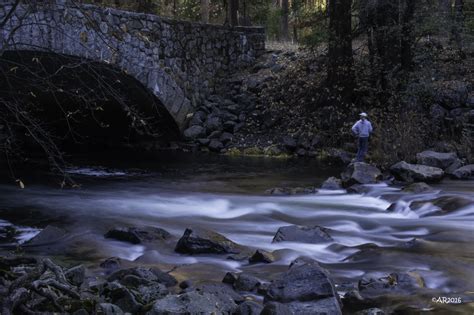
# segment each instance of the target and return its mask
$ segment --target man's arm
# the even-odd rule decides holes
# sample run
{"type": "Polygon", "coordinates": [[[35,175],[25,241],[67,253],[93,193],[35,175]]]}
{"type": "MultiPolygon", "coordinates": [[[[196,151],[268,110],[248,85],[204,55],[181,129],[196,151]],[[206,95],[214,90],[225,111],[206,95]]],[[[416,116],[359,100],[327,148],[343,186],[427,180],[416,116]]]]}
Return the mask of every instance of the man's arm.
{"type": "Polygon", "coordinates": [[[351,130],[352,130],[353,134],[358,135],[359,133],[359,122],[356,122],[353,126],[351,130]]]}
{"type": "Polygon", "coordinates": [[[369,121],[369,133],[372,133],[373,129],[372,125],[369,121]]]}

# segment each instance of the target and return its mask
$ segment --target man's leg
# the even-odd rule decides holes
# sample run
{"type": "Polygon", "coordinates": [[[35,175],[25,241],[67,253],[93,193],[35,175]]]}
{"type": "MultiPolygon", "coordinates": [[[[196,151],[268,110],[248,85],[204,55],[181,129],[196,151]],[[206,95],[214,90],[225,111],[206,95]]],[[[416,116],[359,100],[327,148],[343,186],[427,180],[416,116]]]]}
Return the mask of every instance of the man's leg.
{"type": "Polygon", "coordinates": [[[362,152],[363,147],[361,146],[363,146],[362,141],[363,138],[359,137],[358,140],[358,149],[356,157],[356,162],[361,162],[363,159],[363,150],[362,152]]]}
{"type": "Polygon", "coordinates": [[[361,146],[361,161],[363,162],[365,160],[365,156],[368,150],[368,137],[363,137],[365,138],[360,138],[361,143],[360,148],[361,146]]]}

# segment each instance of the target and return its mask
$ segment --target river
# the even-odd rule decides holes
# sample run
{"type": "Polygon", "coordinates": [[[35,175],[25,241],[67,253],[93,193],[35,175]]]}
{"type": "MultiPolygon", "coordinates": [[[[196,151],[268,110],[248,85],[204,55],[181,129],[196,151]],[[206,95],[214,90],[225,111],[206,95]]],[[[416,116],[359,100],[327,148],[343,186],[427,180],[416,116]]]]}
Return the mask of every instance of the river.
{"type": "MultiPolygon", "coordinates": [[[[165,269],[175,268],[174,274],[178,279],[207,280],[220,281],[227,271],[249,271],[263,278],[285,269],[291,261],[300,256],[310,256],[318,261],[329,270],[341,296],[360,279],[370,277],[382,277],[394,272],[415,272],[424,279],[424,287],[403,303],[428,311],[432,309],[431,296],[462,297],[464,302],[452,310],[471,313],[474,289],[474,181],[457,181],[446,180],[433,186],[434,191],[420,194],[405,193],[398,188],[380,184],[368,186],[367,194],[349,194],[345,191],[319,191],[313,194],[286,196],[271,196],[264,193],[268,188],[282,186],[319,186],[328,176],[338,176],[342,168],[322,165],[313,160],[302,159],[290,160],[232,157],[213,155],[167,153],[141,160],[128,156],[110,155],[99,158],[93,163],[82,159],[74,161],[75,166],[67,170],[82,186],[78,189],[59,189],[56,184],[51,184],[51,177],[40,172],[23,171],[24,190],[5,180],[0,183],[0,227],[12,224],[21,232],[16,241],[22,244],[49,224],[60,227],[68,231],[68,237],[44,246],[26,247],[22,250],[25,254],[50,256],[71,264],[80,262],[97,269],[98,262],[110,257],[119,257],[125,260],[158,265],[165,269]],[[218,255],[183,255],[174,252],[174,246],[187,227],[199,227],[213,230],[242,245],[275,252],[277,259],[274,263],[250,265],[246,262],[230,260],[218,255]],[[165,229],[174,236],[169,242],[135,245],[103,238],[106,231],[117,226],[157,226],[165,229]],[[323,244],[309,244],[294,242],[271,243],[279,226],[294,225],[318,225],[328,228],[334,240],[323,244]],[[449,196],[471,201],[458,209],[440,214],[430,201],[443,196],[449,196]],[[386,210],[392,203],[396,203],[394,212],[386,210]]],[[[4,243],[1,248],[3,253],[12,251],[11,244],[4,243]]]]}

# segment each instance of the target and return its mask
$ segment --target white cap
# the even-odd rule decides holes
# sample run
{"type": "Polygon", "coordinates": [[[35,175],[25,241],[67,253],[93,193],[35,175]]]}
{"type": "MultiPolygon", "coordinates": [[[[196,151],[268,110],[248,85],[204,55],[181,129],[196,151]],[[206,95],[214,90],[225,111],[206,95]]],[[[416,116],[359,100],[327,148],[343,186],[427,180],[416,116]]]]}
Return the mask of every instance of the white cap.
{"type": "Polygon", "coordinates": [[[359,116],[366,117],[368,116],[367,113],[363,112],[359,114],[361,115],[359,116]]]}

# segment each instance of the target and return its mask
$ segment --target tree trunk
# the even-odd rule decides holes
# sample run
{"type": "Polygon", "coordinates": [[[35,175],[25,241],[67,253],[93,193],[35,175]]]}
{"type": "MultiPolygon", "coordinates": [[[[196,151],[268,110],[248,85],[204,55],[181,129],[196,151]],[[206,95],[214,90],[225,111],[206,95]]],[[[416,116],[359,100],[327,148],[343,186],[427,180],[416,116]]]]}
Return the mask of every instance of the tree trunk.
{"type": "Polygon", "coordinates": [[[455,43],[457,48],[462,55],[463,53],[463,46],[462,37],[464,21],[464,4],[463,0],[455,0],[452,29],[452,39],[455,43]]]}
{"type": "Polygon", "coordinates": [[[281,29],[282,39],[286,41],[289,39],[289,28],[288,24],[289,14],[289,1],[287,0],[281,0],[281,8],[282,12],[281,19],[281,29]]]}
{"type": "Polygon", "coordinates": [[[209,0],[201,0],[201,19],[202,23],[209,23],[209,0]]]}
{"type": "Polygon", "coordinates": [[[412,65],[413,58],[412,47],[415,41],[414,34],[414,25],[413,21],[415,10],[417,0],[404,0],[403,7],[401,22],[402,23],[401,36],[401,63],[402,67],[406,70],[410,70],[412,65]]]}
{"type": "Polygon", "coordinates": [[[237,0],[228,0],[229,19],[229,24],[232,26],[238,26],[238,9],[239,1],[237,0]]]}
{"type": "Polygon", "coordinates": [[[341,100],[345,103],[349,103],[352,95],[354,78],[353,73],[352,35],[351,20],[351,8],[352,0],[328,0],[329,19],[328,66],[328,75],[327,80],[330,88],[341,96],[341,100]]]}

